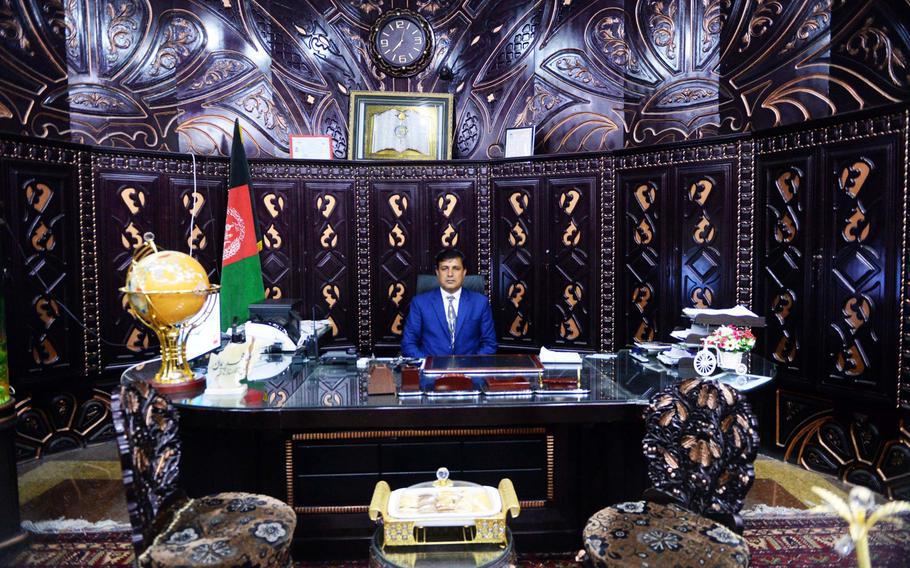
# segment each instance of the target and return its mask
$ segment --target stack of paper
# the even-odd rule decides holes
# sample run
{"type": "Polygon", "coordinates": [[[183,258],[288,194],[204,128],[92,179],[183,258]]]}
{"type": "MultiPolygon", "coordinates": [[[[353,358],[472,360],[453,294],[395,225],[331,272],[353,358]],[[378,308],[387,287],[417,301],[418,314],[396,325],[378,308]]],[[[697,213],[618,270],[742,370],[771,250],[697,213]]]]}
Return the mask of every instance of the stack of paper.
{"type": "Polygon", "coordinates": [[[578,352],[568,351],[556,351],[541,347],[539,355],[540,362],[546,364],[582,364],[582,358],[578,352]]]}
{"type": "Polygon", "coordinates": [[[720,309],[696,308],[683,308],[683,314],[691,319],[694,324],[706,326],[717,325],[733,325],[751,327],[765,327],[765,318],[757,315],[746,307],[738,305],[732,308],[720,309]]]}
{"type": "Polygon", "coordinates": [[[684,308],[682,311],[687,317],[694,318],[698,315],[725,315],[737,317],[747,316],[752,317],[759,317],[759,316],[744,306],[738,305],[732,308],[719,309],[699,308],[684,308]]]}

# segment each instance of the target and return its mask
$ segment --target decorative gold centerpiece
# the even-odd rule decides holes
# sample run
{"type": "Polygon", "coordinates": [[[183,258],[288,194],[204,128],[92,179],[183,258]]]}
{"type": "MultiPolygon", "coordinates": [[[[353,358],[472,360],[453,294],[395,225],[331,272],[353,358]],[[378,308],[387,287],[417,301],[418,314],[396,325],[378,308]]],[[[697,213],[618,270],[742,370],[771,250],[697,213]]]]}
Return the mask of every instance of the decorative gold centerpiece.
{"type": "Polygon", "coordinates": [[[384,547],[391,546],[438,545],[451,544],[498,544],[503,547],[507,542],[506,519],[508,512],[515,518],[520,514],[520,506],[512,482],[506,478],[501,480],[497,488],[472,484],[454,484],[448,478],[448,470],[440,467],[436,482],[391,491],[387,482],[381,481],[376,484],[369,510],[370,518],[375,521],[381,517],[383,524],[384,547]]]}
{"type": "Polygon", "coordinates": [[[186,340],[190,332],[207,317],[215,305],[214,296],[220,287],[209,282],[206,272],[197,260],[186,254],[175,251],[159,251],[154,242],[154,235],[146,233],[144,237],[145,242],[134,251],[132,261],[126,276],[126,285],[119,290],[126,296],[130,312],[157,335],[161,349],[161,367],[152,381],[159,390],[181,390],[199,385],[205,381],[204,377],[195,378],[186,359],[186,340]]]}

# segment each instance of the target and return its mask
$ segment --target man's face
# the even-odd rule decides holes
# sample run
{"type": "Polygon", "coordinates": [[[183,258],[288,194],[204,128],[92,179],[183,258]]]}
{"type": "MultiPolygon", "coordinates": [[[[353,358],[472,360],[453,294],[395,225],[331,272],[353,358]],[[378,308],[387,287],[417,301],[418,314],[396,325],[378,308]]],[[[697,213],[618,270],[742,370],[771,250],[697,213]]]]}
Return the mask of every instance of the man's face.
{"type": "Polygon", "coordinates": [[[436,270],[436,274],[441,288],[448,293],[455,293],[462,285],[466,275],[466,270],[460,258],[446,259],[438,264],[436,270]]]}

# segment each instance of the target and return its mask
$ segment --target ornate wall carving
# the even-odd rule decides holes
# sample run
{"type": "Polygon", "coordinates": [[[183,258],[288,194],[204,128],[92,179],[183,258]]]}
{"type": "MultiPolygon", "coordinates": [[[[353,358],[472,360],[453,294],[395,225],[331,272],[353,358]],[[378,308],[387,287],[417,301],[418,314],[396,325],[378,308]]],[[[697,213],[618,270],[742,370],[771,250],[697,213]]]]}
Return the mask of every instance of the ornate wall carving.
{"type": "MultiPolygon", "coordinates": [[[[352,261],[356,236],[354,229],[354,195],[353,182],[317,182],[305,182],[306,216],[309,221],[304,225],[310,227],[308,250],[312,258],[312,268],[308,271],[306,287],[312,294],[312,304],[317,313],[316,318],[329,320],[332,339],[343,344],[356,344],[356,326],[354,316],[355,311],[352,261]]],[[[311,314],[305,314],[305,319],[311,319],[311,314]]]]}
{"type": "Polygon", "coordinates": [[[371,192],[374,197],[373,209],[376,213],[376,221],[373,230],[374,256],[379,273],[373,280],[373,296],[377,301],[377,310],[373,311],[373,342],[383,344],[400,344],[407,312],[408,301],[415,293],[417,276],[419,272],[422,236],[418,223],[419,216],[418,207],[421,202],[418,182],[373,182],[371,192]]]}
{"type": "Polygon", "coordinates": [[[752,208],[751,157],[751,148],[746,149],[748,165],[743,166],[743,142],[725,144],[695,146],[657,152],[633,153],[617,158],[616,181],[618,192],[616,207],[622,214],[616,224],[616,254],[623,268],[617,273],[616,304],[622,317],[616,328],[617,337],[613,344],[623,345],[635,340],[644,341],[667,338],[670,330],[681,323],[678,315],[682,308],[727,305],[739,300],[748,305],[750,285],[744,281],[751,276],[752,241],[741,236],[752,234],[752,208]]]}
{"type": "Polygon", "coordinates": [[[736,240],[735,190],[739,188],[731,182],[732,164],[728,163],[714,166],[701,165],[677,169],[676,189],[683,192],[680,225],[681,233],[674,240],[682,244],[680,263],[680,287],[682,307],[706,308],[721,305],[726,305],[735,297],[734,290],[733,265],[736,240]],[[714,303],[722,298],[729,298],[725,303],[714,303]]]}
{"type": "Polygon", "coordinates": [[[662,218],[661,205],[666,188],[666,176],[654,171],[654,176],[642,175],[631,177],[622,176],[618,183],[623,201],[619,208],[625,214],[619,224],[618,255],[622,258],[623,274],[619,280],[627,284],[621,288],[618,294],[626,328],[619,336],[644,341],[652,341],[661,330],[656,318],[662,293],[658,261],[660,257],[662,235],[657,222],[662,218]]]}
{"type": "MultiPolygon", "coordinates": [[[[495,315],[500,346],[515,347],[547,344],[582,349],[603,349],[600,314],[604,293],[602,286],[595,290],[594,284],[608,268],[597,263],[605,234],[600,222],[601,184],[604,172],[599,158],[499,164],[493,169],[492,189],[495,236],[493,240],[494,265],[492,281],[495,315]]],[[[606,311],[612,316],[611,304],[606,311]]]]}
{"type": "MultiPolygon", "coordinates": [[[[908,378],[907,251],[906,217],[886,213],[907,208],[907,111],[775,135],[574,157],[520,161],[375,164],[253,160],[252,176],[267,245],[264,257],[270,284],[285,297],[300,298],[334,321],[338,346],[396,349],[399,337],[391,331],[398,315],[405,316],[417,272],[431,272],[434,251],[446,242],[465,249],[471,270],[487,276],[502,345],[526,349],[560,343],[581,349],[609,349],[625,345],[649,316],[658,338],[670,328],[696,288],[711,289],[714,305],[755,299],[755,307],[770,317],[764,348],[787,361],[793,346],[780,340],[789,332],[797,347],[781,379],[810,393],[847,393],[859,400],[906,404],[908,378]],[[639,310],[632,268],[642,219],[653,215],[654,271],[641,281],[650,283],[653,302],[639,310]],[[714,259],[707,270],[690,274],[686,289],[671,279],[706,255],[714,259]],[[406,209],[399,200],[405,244],[395,237],[396,213],[390,200],[397,192],[410,198],[406,209]],[[822,295],[795,288],[821,274],[832,283],[822,295]],[[406,288],[397,305],[389,297],[389,286],[402,281],[406,288]],[[866,364],[865,374],[854,374],[856,361],[866,364]],[[782,293],[795,292],[792,307],[782,293]],[[825,334],[812,327],[823,321],[825,334]],[[821,271],[815,268],[821,246],[821,271]]],[[[163,246],[187,251],[190,244],[214,276],[220,255],[223,199],[228,167],[225,158],[196,158],[197,194],[193,195],[194,161],[174,154],[131,152],[2,137],[0,144],[0,175],[13,181],[2,186],[5,210],[19,212],[9,225],[23,246],[32,246],[33,227],[54,227],[54,251],[42,251],[49,267],[66,266],[57,298],[86,323],[88,332],[59,315],[49,329],[65,337],[58,382],[84,386],[154,352],[125,311],[118,293],[131,249],[146,230],[154,231],[163,246]],[[27,181],[43,176],[51,192],[29,190],[27,181]]],[[[24,343],[9,353],[15,381],[25,394],[42,386],[28,378],[35,359],[24,343]]],[[[32,306],[23,286],[7,292],[9,306],[32,306]]],[[[17,275],[29,270],[18,260],[17,275]]]]}
{"type": "Polygon", "coordinates": [[[548,200],[549,222],[546,249],[549,253],[548,264],[549,268],[547,333],[542,337],[544,343],[567,348],[596,348],[598,344],[598,328],[595,316],[599,307],[598,289],[594,286],[595,276],[599,271],[596,262],[599,246],[595,220],[595,207],[597,195],[597,179],[589,178],[559,178],[548,181],[548,200]]]}
{"type": "Polygon", "coordinates": [[[100,388],[87,393],[68,391],[52,394],[48,397],[35,397],[27,396],[16,400],[17,423],[16,452],[17,460],[28,460],[42,457],[46,454],[84,447],[86,444],[112,438],[115,434],[111,417],[110,394],[100,388]]]}
{"type": "Polygon", "coordinates": [[[906,359],[887,355],[906,351],[902,333],[885,332],[900,316],[907,253],[905,218],[887,212],[903,210],[907,199],[906,177],[900,170],[882,165],[904,162],[907,149],[902,123],[895,115],[888,119],[857,121],[848,131],[836,126],[759,140],[760,217],[762,252],[758,262],[764,275],[756,289],[760,299],[757,304],[770,314],[764,349],[769,356],[783,366],[786,380],[811,382],[819,391],[862,393],[871,399],[903,401],[900,393],[907,376],[906,359]]]}
{"type": "Polygon", "coordinates": [[[833,402],[779,390],[777,397],[777,415],[776,434],[778,446],[784,449],[785,460],[810,469],[834,475],[844,481],[864,485],[895,499],[907,499],[910,494],[910,483],[907,475],[910,464],[910,430],[904,420],[896,418],[889,413],[839,412],[832,410],[833,402]]]}
{"type": "Polygon", "coordinates": [[[300,272],[292,269],[292,259],[302,257],[306,250],[297,239],[292,236],[306,226],[298,182],[289,180],[254,180],[252,184],[254,194],[256,211],[263,239],[263,248],[260,258],[266,294],[268,299],[301,298],[300,272]]]}
{"type": "Polygon", "coordinates": [[[540,288],[538,271],[534,269],[536,264],[542,264],[537,254],[539,204],[540,182],[535,179],[495,179],[492,184],[496,202],[496,256],[499,265],[494,267],[497,295],[502,301],[495,307],[494,318],[496,323],[498,340],[505,345],[534,345],[539,300],[543,293],[540,288]]]}
{"type": "Polygon", "coordinates": [[[17,323],[8,335],[9,351],[20,355],[18,372],[28,376],[46,378],[82,373],[84,365],[84,347],[81,343],[76,325],[63,311],[68,309],[80,313],[83,306],[78,287],[79,265],[76,199],[74,168],[70,165],[51,166],[28,161],[9,161],[4,171],[8,194],[4,204],[5,231],[2,237],[10,263],[12,280],[23,288],[19,301],[8,303],[8,321],[17,323]]]}
{"type": "Polygon", "coordinates": [[[456,97],[454,156],[475,159],[501,156],[505,127],[537,125],[536,153],[549,154],[605,150],[765,129],[910,99],[910,40],[905,1],[849,2],[842,0],[800,0],[753,2],[743,0],[599,0],[584,2],[545,0],[414,2],[407,1],[291,0],[170,0],[60,0],[50,4],[26,0],[9,3],[0,16],[0,62],[8,72],[0,91],[0,129],[7,132],[110,146],[227,155],[233,119],[241,119],[249,155],[286,157],[289,133],[330,135],[336,159],[347,155],[349,92],[353,89],[451,93],[456,97]],[[367,46],[370,25],[384,10],[408,6],[428,18],[436,38],[436,50],[427,69],[412,78],[388,78],[370,62],[367,46]]]}

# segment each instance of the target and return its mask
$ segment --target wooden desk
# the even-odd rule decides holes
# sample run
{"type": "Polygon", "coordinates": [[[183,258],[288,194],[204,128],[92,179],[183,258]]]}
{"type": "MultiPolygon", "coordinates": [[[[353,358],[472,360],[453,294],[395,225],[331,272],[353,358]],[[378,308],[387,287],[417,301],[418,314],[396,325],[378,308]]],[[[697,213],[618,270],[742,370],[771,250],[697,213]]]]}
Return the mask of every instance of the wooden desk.
{"type": "MultiPolygon", "coordinates": [[[[579,546],[583,524],[593,512],[612,502],[639,497],[647,483],[641,447],[643,408],[649,396],[673,380],[667,373],[648,369],[624,354],[609,360],[586,359],[580,370],[546,371],[548,376],[580,373],[589,395],[443,398],[367,397],[363,373],[350,366],[300,365],[268,380],[252,383],[247,396],[216,400],[202,395],[174,400],[180,410],[180,428],[183,445],[181,484],[194,496],[230,489],[265,493],[287,501],[298,512],[295,558],[366,558],[375,527],[366,513],[375,482],[386,479],[393,489],[435,479],[436,468],[446,466],[454,479],[495,486],[503,476],[512,479],[522,505],[521,516],[509,522],[518,551],[569,551],[579,546]]],[[[127,369],[123,380],[146,379],[155,372],[155,363],[127,369]]]]}

